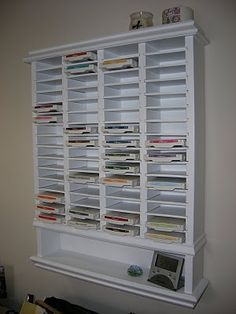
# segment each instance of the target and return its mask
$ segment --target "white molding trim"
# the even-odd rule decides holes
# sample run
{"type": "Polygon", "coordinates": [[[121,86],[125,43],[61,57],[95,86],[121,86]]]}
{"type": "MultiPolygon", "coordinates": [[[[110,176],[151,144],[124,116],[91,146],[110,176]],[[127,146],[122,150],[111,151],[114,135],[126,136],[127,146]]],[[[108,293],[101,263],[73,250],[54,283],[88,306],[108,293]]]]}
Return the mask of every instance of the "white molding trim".
{"type": "Polygon", "coordinates": [[[208,284],[208,280],[202,279],[192,295],[186,293],[175,291],[170,290],[157,286],[151,287],[142,283],[136,283],[126,280],[108,276],[103,274],[99,274],[94,272],[89,271],[51,261],[46,258],[32,256],[31,259],[33,261],[34,265],[40,268],[55,272],[75,278],[77,278],[85,281],[126,292],[170,303],[190,308],[194,308],[195,307],[208,284]]]}
{"type": "Polygon", "coordinates": [[[165,252],[171,252],[174,254],[181,254],[194,255],[204,246],[206,242],[206,238],[204,233],[193,245],[181,244],[168,244],[160,242],[153,241],[148,239],[142,239],[130,238],[128,242],[124,242],[124,239],[121,237],[94,230],[89,231],[80,229],[72,228],[69,226],[65,226],[53,224],[48,224],[38,221],[34,221],[33,225],[37,228],[49,230],[65,234],[73,235],[78,237],[94,239],[99,241],[119,244],[123,246],[134,247],[150,250],[154,250],[158,251],[159,250],[165,252]]]}
{"type": "Polygon", "coordinates": [[[78,50],[90,50],[110,47],[120,45],[118,44],[124,45],[128,43],[146,42],[154,39],[156,40],[169,37],[195,35],[205,44],[209,43],[204,34],[193,20],[188,20],[190,21],[181,22],[173,24],[169,24],[150,27],[138,30],[133,30],[125,33],[121,33],[110,36],[92,39],[87,41],[82,41],[77,43],[62,45],[50,48],[33,51],[29,52],[27,56],[24,58],[24,62],[29,63],[36,61],[40,59],[51,57],[60,56],[64,54],[72,53],[78,50]]]}

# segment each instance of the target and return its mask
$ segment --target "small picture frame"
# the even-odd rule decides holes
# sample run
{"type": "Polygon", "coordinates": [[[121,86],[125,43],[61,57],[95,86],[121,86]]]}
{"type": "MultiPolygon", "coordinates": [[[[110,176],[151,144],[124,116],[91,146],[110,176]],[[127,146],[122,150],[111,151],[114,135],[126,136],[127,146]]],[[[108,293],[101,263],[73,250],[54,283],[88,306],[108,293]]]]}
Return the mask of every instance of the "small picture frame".
{"type": "Polygon", "coordinates": [[[150,269],[148,281],[161,286],[175,291],[179,289],[184,285],[184,281],[182,277],[182,273],[184,262],[184,258],[180,256],[155,251],[153,255],[152,263],[150,269]]]}

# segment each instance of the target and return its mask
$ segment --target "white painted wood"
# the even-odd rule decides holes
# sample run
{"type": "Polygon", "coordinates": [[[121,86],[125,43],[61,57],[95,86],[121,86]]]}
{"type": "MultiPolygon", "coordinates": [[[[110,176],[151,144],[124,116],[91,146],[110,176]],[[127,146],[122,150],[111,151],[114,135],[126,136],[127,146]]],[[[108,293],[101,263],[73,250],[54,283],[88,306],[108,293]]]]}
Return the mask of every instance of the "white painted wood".
{"type": "MultiPolygon", "coordinates": [[[[113,288],[130,293],[178,305],[191,308],[194,308],[207,286],[207,281],[203,278],[193,294],[187,294],[180,290],[176,292],[154,286],[140,278],[133,278],[131,279],[123,274],[128,265],[121,265],[121,271],[116,278],[113,273],[114,267],[117,271],[118,262],[113,264],[108,267],[104,260],[98,259],[91,259],[94,265],[104,265],[106,274],[101,275],[99,272],[92,272],[78,268],[77,263],[82,261],[76,255],[72,258],[68,260],[68,255],[64,255],[59,252],[55,257],[48,257],[44,258],[36,257],[31,257],[31,259],[35,264],[37,266],[44,269],[56,272],[76,278],[98,284],[104,286],[113,288]]],[[[89,263],[85,256],[84,262],[83,260],[84,265],[88,265],[89,263]]]]}
{"type": "Polygon", "coordinates": [[[205,144],[206,146],[205,137],[205,96],[204,91],[205,87],[204,56],[204,51],[200,42],[195,39],[194,42],[194,74],[195,78],[194,85],[194,89],[197,91],[194,96],[195,108],[195,129],[199,131],[195,133],[195,169],[198,174],[195,178],[195,199],[194,222],[194,238],[198,238],[200,236],[204,233],[204,219],[205,189],[205,144]]]}
{"type": "Polygon", "coordinates": [[[161,25],[144,29],[118,34],[101,38],[97,38],[75,44],[70,44],[56,47],[48,49],[49,48],[29,52],[28,56],[23,60],[30,63],[35,60],[46,59],[44,58],[53,57],[75,52],[79,50],[89,51],[90,50],[121,45],[138,42],[142,42],[169,37],[185,36],[190,35],[194,35],[198,37],[206,45],[208,41],[199,27],[194,21],[188,21],[175,24],[171,24],[161,25]]]}
{"type": "Polygon", "coordinates": [[[186,207],[187,215],[187,222],[189,231],[187,235],[187,240],[191,244],[194,240],[193,233],[195,201],[195,197],[194,193],[195,187],[195,153],[196,153],[195,148],[195,144],[194,140],[195,136],[195,125],[194,106],[195,108],[194,97],[195,93],[194,86],[194,64],[193,66],[194,58],[194,54],[193,37],[188,35],[185,39],[186,51],[186,57],[188,61],[186,65],[187,82],[187,93],[186,97],[187,107],[187,115],[188,123],[187,127],[188,131],[187,133],[188,149],[188,159],[187,170],[189,175],[188,178],[187,209],[186,207]]]}
{"type": "MultiPolygon", "coordinates": [[[[172,25],[164,25],[69,45],[31,52],[24,61],[32,63],[32,75],[33,105],[63,102],[62,111],[48,114],[55,118],[63,117],[58,123],[33,124],[34,146],[35,194],[55,191],[65,198],[60,204],[65,207],[65,212],[48,218],[59,219],[61,223],[49,223],[39,216],[42,212],[36,211],[34,225],[37,231],[38,255],[31,258],[36,266],[125,291],[189,307],[195,307],[208,282],[203,277],[203,248],[206,240],[203,227],[204,215],[204,129],[202,123],[204,114],[203,61],[203,46],[207,41],[202,33],[192,20],[172,25]],[[147,281],[149,268],[154,250],[183,256],[185,260],[183,275],[185,279],[185,286],[176,292],[161,288],[147,281]],[[148,220],[159,217],[178,218],[185,222],[186,229],[183,233],[186,239],[183,243],[165,243],[148,239],[145,234],[151,230],[147,225],[148,220]],[[135,213],[139,219],[131,228],[139,232],[134,236],[119,236],[103,231],[107,224],[103,215],[114,213],[135,213]],[[97,60],[84,61],[80,64],[97,66],[97,72],[68,75],[66,67],[76,65],[64,62],[64,55],[84,51],[92,51],[97,60]],[[91,219],[96,226],[96,230],[86,230],[75,228],[70,221],[77,219],[69,211],[76,206],[86,208],[99,215],[91,219]],[[130,180],[130,186],[103,184],[103,179],[120,173],[115,170],[109,170],[109,166],[118,162],[120,166],[131,167],[122,174],[130,180]],[[105,61],[114,61],[119,63],[119,59],[130,59],[139,66],[132,68],[103,70],[101,64],[105,61]],[[175,147],[147,146],[155,138],[162,139],[182,139],[187,141],[183,147],[175,147]],[[153,179],[158,180],[167,178],[173,183],[175,179],[181,180],[181,189],[162,190],[153,186],[153,179]],[[129,152],[138,154],[139,158],[114,161],[106,158],[106,154],[114,152],[129,152]],[[117,134],[117,129],[107,134],[104,127],[118,125],[135,125],[135,132],[117,134]],[[138,279],[127,275],[127,270],[130,264],[138,264],[144,269],[144,275],[138,279]],[[151,158],[152,154],[170,154],[178,154],[180,159],[168,163],[164,160],[157,162],[151,158]],[[82,133],[72,134],[65,131],[68,127],[86,126],[95,130],[92,134],[82,133]],[[113,141],[129,140],[131,144],[109,143],[113,141]],[[79,147],[71,144],[75,139],[81,142],[79,147]],[[76,172],[83,176],[78,179],[72,178],[76,172]]],[[[36,112],[34,116],[41,118],[47,115],[36,112]]]]}

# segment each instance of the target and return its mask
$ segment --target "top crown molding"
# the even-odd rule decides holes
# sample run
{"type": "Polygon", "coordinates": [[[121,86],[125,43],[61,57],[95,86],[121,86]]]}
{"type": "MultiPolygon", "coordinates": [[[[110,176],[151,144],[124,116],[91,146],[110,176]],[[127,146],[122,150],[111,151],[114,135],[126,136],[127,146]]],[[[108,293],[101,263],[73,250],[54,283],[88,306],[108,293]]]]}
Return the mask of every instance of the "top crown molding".
{"type": "Polygon", "coordinates": [[[44,49],[32,51],[24,58],[24,62],[29,63],[42,59],[59,56],[75,52],[79,50],[85,51],[89,50],[109,48],[109,47],[128,44],[137,43],[166,38],[181,36],[194,36],[198,38],[204,45],[208,44],[208,40],[202,31],[199,27],[192,19],[188,21],[180,22],[179,23],[167,24],[140,29],[127,32],[99,38],[91,39],[87,41],[83,41],[71,44],[62,45],[44,49]]]}

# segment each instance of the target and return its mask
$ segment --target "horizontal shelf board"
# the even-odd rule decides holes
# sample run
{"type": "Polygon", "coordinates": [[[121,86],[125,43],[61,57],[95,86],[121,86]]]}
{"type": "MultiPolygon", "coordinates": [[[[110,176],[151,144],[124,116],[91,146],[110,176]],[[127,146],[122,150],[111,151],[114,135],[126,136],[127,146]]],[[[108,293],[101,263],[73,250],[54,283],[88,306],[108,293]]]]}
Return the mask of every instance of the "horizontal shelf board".
{"type": "Polygon", "coordinates": [[[87,195],[91,196],[89,195],[94,196],[99,196],[99,188],[84,187],[86,188],[75,189],[77,190],[72,190],[70,193],[74,195],[78,194],[80,195],[84,195],[89,196],[87,195]]]}
{"type": "MultiPolygon", "coordinates": [[[[90,256],[71,252],[72,251],[59,251],[51,255],[45,257],[52,261],[70,266],[81,269],[88,275],[87,271],[92,273],[93,271],[94,276],[101,275],[107,275],[112,277],[123,278],[128,278],[127,269],[130,266],[116,261],[109,261],[109,260],[94,256],[90,256]]],[[[132,276],[131,280],[133,279],[136,283],[140,281],[140,277],[134,280],[132,276]]],[[[146,269],[146,275],[149,273],[146,269]]]]}
{"type": "Polygon", "coordinates": [[[76,80],[68,80],[68,86],[67,90],[70,91],[75,91],[87,93],[91,92],[90,90],[94,91],[92,92],[97,92],[98,88],[98,81],[96,80],[76,80]],[[71,83],[72,82],[74,83],[71,83]]]}
{"type": "Polygon", "coordinates": [[[127,274],[127,269],[131,265],[111,260],[107,260],[103,258],[90,256],[82,254],[65,251],[60,250],[52,254],[42,257],[31,257],[31,260],[39,267],[73,277],[83,279],[83,280],[110,287],[143,296],[183,306],[193,308],[206,288],[208,283],[205,279],[201,280],[197,287],[192,295],[185,293],[183,288],[177,291],[173,291],[153,284],[147,281],[149,270],[146,268],[143,269],[143,275],[138,277],[132,277],[127,274]]]}
{"type": "Polygon", "coordinates": [[[57,181],[64,182],[64,176],[56,175],[46,175],[44,176],[39,176],[38,178],[40,179],[53,181],[57,181]]]}
{"type": "Polygon", "coordinates": [[[148,185],[147,188],[148,190],[153,191],[166,192],[170,192],[174,191],[173,192],[185,193],[189,190],[188,189],[184,189],[176,188],[171,189],[160,188],[153,186],[148,185]]]}
{"type": "Polygon", "coordinates": [[[83,150],[97,150],[100,148],[98,147],[78,147],[74,146],[76,147],[70,146],[68,146],[68,149],[71,150],[80,150],[78,151],[83,150]]]}
{"type": "Polygon", "coordinates": [[[117,191],[119,192],[107,193],[106,195],[107,197],[112,198],[119,199],[123,199],[139,201],[140,199],[140,192],[123,191],[117,191]]]}
{"type": "Polygon", "coordinates": [[[38,155],[38,159],[51,159],[60,160],[64,160],[64,155],[53,154],[50,154],[46,155],[38,155]]]}
{"type": "Polygon", "coordinates": [[[179,52],[185,52],[186,50],[186,48],[184,47],[179,47],[181,48],[177,48],[163,49],[155,52],[151,52],[144,54],[147,56],[157,55],[168,54],[179,52]]]}
{"type": "Polygon", "coordinates": [[[44,58],[40,58],[36,64],[37,64],[37,67],[42,66],[40,67],[45,66],[57,66],[61,65],[62,61],[62,57],[61,54],[57,56],[48,56],[44,58]]]}
{"type": "Polygon", "coordinates": [[[156,65],[143,67],[147,70],[151,70],[168,68],[169,69],[173,67],[173,68],[181,66],[186,66],[186,62],[180,62],[177,64],[168,64],[156,65]]]}
{"type": "Polygon", "coordinates": [[[157,286],[147,281],[149,270],[147,269],[143,269],[143,275],[138,277],[128,276],[127,270],[130,265],[112,260],[108,260],[104,258],[80,254],[69,251],[58,251],[53,254],[44,257],[43,259],[50,261],[52,266],[58,265],[59,263],[61,269],[66,271],[69,270],[73,272],[80,272],[89,280],[91,277],[98,278],[103,281],[103,286],[107,281],[114,285],[114,283],[118,284],[119,289],[123,286],[129,286],[135,289],[139,290],[141,287],[151,293],[159,291],[170,296],[177,294],[181,294],[181,290],[178,290],[178,292],[174,292],[157,286]]]}
{"type": "Polygon", "coordinates": [[[62,66],[61,64],[59,65],[52,66],[48,65],[50,66],[45,66],[41,68],[36,68],[36,72],[52,71],[57,70],[62,70],[62,66]]]}
{"type": "Polygon", "coordinates": [[[81,198],[83,199],[71,202],[71,205],[77,206],[79,205],[87,207],[96,208],[100,209],[99,200],[90,198],[81,198]]]}
{"type": "Polygon", "coordinates": [[[172,165],[170,166],[175,165],[183,165],[187,164],[187,162],[183,162],[173,161],[175,162],[169,161],[171,162],[167,161],[168,162],[162,161],[151,161],[147,162],[147,164],[160,165],[164,165],[162,166],[167,165],[165,166],[172,165]]]}
{"type": "Polygon", "coordinates": [[[96,138],[100,135],[97,133],[65,133],[65,135],[67,138],[76,137],[80,138],[83,137],[81,138],[88,137],[92,137],[96,138]]]}
{"type": "Polygon", "coordinates": [[[160,119],[147,119],[146,122],[149,123],[185,123],[188,121],[186,120],[170,120],[166,119],[168,120],[160,119]]]}
{"type": "Polygon", "coordinates": [[[104,122],[104,123],[108,123],[110,124],[114,123],[118,124],[122,124],[126,123],[124,124],[128,123],[137,124],[140,122],[137,120],[131,120],[127,121],[121,120],[107,120],[105,121],[104,122]]]}
{"type": "Polygon", "coordinates": [[[157,216],[175,218],[179,218],[186,219],[186,209],[184,208],[178,207],[180,208],[176,208],[169,206],[160,206],[152,210],[149,210],[147,213],[148,216],[157,216]]]}
{"type": "Polygon", "coordinates": [[[150,203],[150,201],[159,202],[165,202],[175,204],[185,205],[186,203],[186,197],[183,195],[165,195],[159,194],[159,195],[151,197],[147,199],[150,203]]]}
{"type": "Polygon", "coordinates": [[[167,96],[165,97],[172,96],[186,96],[186,92],[154,92],[150,93],[145,93],[145,96],[167,96]]]}
{"type": "Polygon", "coordinates": [[[97,157],[87,156],[78,156],[76,157],[69,157],[69,160],[77,160],[92,161],[99,161],[100,159],[100,157],[96,156],[97,157]]]}
{"type": "Polygon", "coordinates": [[[66,112],[69,114],[87,114],[98,113],[98,109],[96,110],[89,109],[87,110],[72,110],[66,112]]]}
{"type": "MultiPolygon", "coordinates": [[[[79,125],[83,125],[84,127],[85,122],[84,121],[82,122],[78,121],[76,122],[68,122],[68,125],[66,127],[74,126],[79,125]]],[[[85,123],[88,125],[98,125],[98,121],[89,121],[85,123]]]]}
{"type": "Polygon", "coordinates": [[[56,105],[61,105],[62,103],[62,99],[58,100],[57,98],[54,102],[54,100],[50,101],[49,100],[41,101],[34,101],[35,104],[40,105],[45,105],[49,103],[52,103],[56,105]]]}
{"type": "Polygon", "coordinates": [[[62,87],[58,87],[60,88],[48,89],[40,90],[36,90],[36,94],[53,94],[58,95],[62,94],[62,87]]]}
{"type": "Polygon", "coordinates": [[[69,60],[68,63],[65,59],[64,61],[64,65],[65,67],[67,66],[71,66],[83,64],[97,64],[98,62],[96,59],[94,60],[81,60],[70,62],[69,60]]]}
{"type": "Polygon", "coordinates": [[[146,66],[146,69],[155,68],[175,67],[178,66],[186,65],[187,62],[184,60],[178,60],[180,61],[176,61],[164,62],[160,64],[153,66],[146,66]]]}
{"type": "MultiPolygon", "coordinates": [[[[55,72],[53,75],[47,74],[49,73],[44,74],[44,78],[37,78],[32,80],[37,84],[43,83],[47,84],[47,83],[51,84],[50,83],[54,84],[54,80],[56,82],[60,82],[61,84],[62,80],[62,75],[60,70],[59,73],[60,74],[55,75],[55,72]]],[[[40,75],[36,74],[36,76],[40,76],[41,73],[38,74],[40,75]]]]}
{"type": "Polygon", "coordinates": [[[46,148],[59,149],[63,149],[64,145],[63,147],[63,144],[57,144],[59,145],[55,144],[57,145],[53,144],[37,144],[37,147],[40,148],[46,148]]]}
{"type": "Polygon", "coordinates": [[[134,72],[138,72],[139,70],[139,68],[126,68],[122,69],[108,70],[103,71],[104,75],[107,76],[114,74],[116,75],[114,76],[120,76],[124,77],[122,76],[127,73],[130,77],[130,73],[134,72]]]}
{"type": "Polygon", "coordinates": [[[71,168],[70,167],[69,172],[76,172],[76,171],[84,173],[99,173],[99,167],[78,167],[76,168],[71,168]]]}
{"type": "Polygon", "coordinates": [[[90,77],[95,77],[99,74],[96,72],[91,72],[89,73],[73,74],[69,74],[67,77],[68,80],[73,79],[74,79],[77,80],[75,79],[82,80],[84,78],[86,78],[92,76],[90,77]]]}
{"type": "MultiPolygon", "coordinates": [[[[120,122],[111,122],[115,124],[119,124],[124,125],[122,124],[127,125],[131,124],[134,125],[139,125],[139,122],[133,122],[129,120],[130,121],[122,121],[122,123],[120,122]]],[[[104,121],[104,125],[105,124],[110,122],[104,121]]],[[[110,133],[105,133],[108,134],[110,133]]],[[[123,132],[122,134],[124,134],[123,132]]]]}
{"type": "Polygon", "coordinates": [[[121,151],[125,150],[132,151],[137,151],[137,153],[140,149],[140,147],[135,147],[137,148],[131,147],[127,147],[129,148],[123,147],[104,147],[105,150],[123,150],[121,151]]]}
{"type": "Polygon", "coordinates": [[[98,75],[97,72],[92,72],[88,73],[82,73],[78,75],[75,75],[71,74],[68,78],[69,82],[71,79],[85,82],[92,80],[94,80],[94,76],[95,77],[98,75]]]}
{"type": "Polygon", "coordinates": [[[53,122],[49,123],[34,123],[34,125],[38,127],[41,126],[63,126],[63,123],[56,123],[53,122]]]}
{"type": "Polygon", "coordinates": [[[146,147],[146,150],[149,151],[169,151],[167,152],[173,151],[182,152],[186,152],[187,148],[188,147],[146,147]]]}
{"type": "Polygon", "coordinates": [[[108,96],[104,96],[104,99],[118,100],[120,101],[124,100],[123,101],[135,100],[139,99],[139,95],[137,94],[135,95],[125,95],[121,96],[123,95],[108,96]]]}
{"type": "Polygon", "coordinates": [[[140,213],[140,204],[136,202],[132,203],[128,202],[119,202],[115,204],[110,206],[106,206],[107,208],[108,209],[122,211],[127,212],[133,212],[133,213],[135,212],[140,213]]]}
{"type": "Polygon", "coordinates": [[[179,195],[164,195],[160,194],[152,197],[148,197],[147,200],[148,204],[154,203],[158,203],[170,205],[180,206],[185,207],[186,205],[187,204],[185,195],[177,194],[179,195]]]}
{"type": "Polygon", "coordinates": [[[146,93],[145,95],[147,98],[147,103],[149,102],[148,97],[154,99],[159,99],[157,100],[164,99],[170,99],[172,100],[177,98],[178,99],[186,99],[186,93],[146,93]]]}
{"type": "Polygon", "coordinates": [[[124,291],[138,295],[179,305],[191,308],[193,308],[196,304],[201,295],[207,286],[207,281],[203,280],[199,283],[197,293],[191,295],[184,292],[183,288],[176,291],[174,291],[160,287],[147,281],[149,271],[147,269],[143,269],[143,275],[139,277],[132,277],[127,274],[127,270],[130,265],[114,261],[109,261],[103,258],[73,253],[65,251],[58,251],[53,254],[42,257],[30,257],[36,266],[64,274],[87,281],[124,291]]]}
{"type": "Polygon", "coordinates": [[[120,159],[114,160],[116,159],[112,160],[114,159],[110,160],[106,158],[102,158],[106,161],[109,162],[113,162],[117,163],[118,162],[124,164],[122,163],[126,164],[125,163],[131,164],[130,163],[134,164],[132,163],[136,164],[134,163],[139,164],[140,164],[141,161],[139,160],[118,160],[120,159]]]}
{"type": "Polygon", "coordinates": [[[64,167],[63,165],[59,165],[55,164],[53,165],[49,165],[39,166],[38,169],[51,170],[55,170],[64,171],[64,167]]]}
{"type": "MultiPolygon", "coordinates": [[[[173,232],[171,231],[170,231],[165,228],[159,228],[153,229],[155,228],[149,228],[149,232],[152,231],[156,232],[160,232],[164,231],[162,232],[167,232],[171,234],[173,232]]],[[[186,236],[186,233],[188,232],[184,231],[179,231],[177,232],[179,236],[182,235],[182,236],[186,236]]]]}
{"type": "Polygon", "coordinates": [[[82,147],[71,146],[67,146],[67,147],[69,150],[70,151],[77,151],[81,152],[86,150],[87,151],[98,151],[99,149],[99,147],[84,147],[80,146],[82,147]]]}
{"type": "Polygon", "coordinates": [[[130,88],[134,88],[139,89],[139,80],[138,71],[136,76],[125,77],[121,77],[120,80],[114,80],[115,75],[111,75],[107,77],[105,77],[105,79],[107,82],[108,83],[104,83],[104,88],[111,89],[123,90],[127,90],[129,87],[130,85],[130,88]]]}
{"type": "MultiPolygon", "coordinates": [[[[75,195],[82,196],[93,196],[93,198],[99,200],[99,195],[91,194],[84,193],[70,192],[70,195],[75,196],[73,195],[77,196],[75,195]]],[[[101,209],[96,207],[95,207],[97,209],[101,209]]],[[[77,206],[79,206],[78,204],[77,206]]],[[[97,218],[96,220],[98,220],[97,218]]]]}
{"type": "Polygon", "coordinates": [[[39,186],[39,190],[42,191],[58,192],[63,192],[64,194],[64,185],[52,184],[49,185],[40,187],[39,186]]]}
{"type": "Polygon", "coordinates": [[[186,172],[174,171],[166,171],[165,173],[163,170],[161,174],[160,172],[154,173],[147,173],[147,177],[153,176],[160,177],[167,177],[167,176],[171,178],[186,178],[187,176],[186,172]]]}
{"type": "MultiPolygon", "coordinates": [[[[131,89],[135,89],[135,95],[138,94],[139,87],[138,82],[139,81],[134,81],[136,82],[129,82],[117,83],[119,84],[115,83],[106,84],[104,85],[105,91],[107,90],[126,91],[131,89]]],[[[105,93],[106,95],[106,92],[105,93]]]]}
{"type": "Polygon", "coordinates": [[[98,97],[98,88],[96,87],[72,87],[68,91],[67,95],[68,101],[74,101],[70,99],[97,99],[98,97]]]}
{"type": "MultiPolygon", "coordinates": [[[[95,89],[95,87],[97,91],[98,82],[97,80],[83,81],[76,80],[78,83],[72,85],[74,86],[68,86],[67,90],[69,91],[78,90],[83,90],[87,91],[89,89],[95,89]],[[84,83],[81,83],[82,82],[84,83]]],[[[70,80],[68,80],[68,85],[70,85],[70,80]]],[[[73,80],[74,83],[76,81],[74,80],[73,80]]]]}
{"type": "Polygon", "coordinates": [[[73,191],[74,188],[72,187],[75,185],[81,185],[84,187],[82,188],[87,188],[87,186],[88,186],[95,189],[99,189],[100,185],[100,183],[98,182],[92,182],[82,183],[71,180],[69,180],[70,186],[71,191],[73,191]]]}
{"type": "Polygon", "coordinates": [[[35,81],[38,85],[38,83],[40,84],[41,83],[49,85],[58,85],[62,84],[62,75],[57,75],[59,76],[55,76],[42,79],[36,79],[35,81]]]}
{"type": "Polygon", "coordinates": [[[73,66],[72,67],[76,65],[91,64],[96,64],[96,66],[98,62],[95,58],[95,60],[85,60],[81,61],[83,60],[71,61],[73,62],[69,61],[68,62],[64,60],[64,65],[65,67],[69,67],[73,66]]]}
{"type": "Polygon", "coordinates": [[[180,76],[176,76],[172,78],[167,78],[163,79],[165,78],[153,79],[147,79],[146,78],[145,83],[149,84],[147,83],[159,83],[170,82],[175,81],[173,82],[186,80],[186,75],[178,75],[180,76]]]}
{"type": "Polygon", "coordinates": [[[168,136],[172,137],[170,136],[177,137],[185,137],[186,139],[187,135],[188,134],[182,133],[184,134],[178,133],[179,134],[175,133],[175,135],[173,132],[169,133],[165,133],[161,132],[163,133],[157,132],[146,132],[147,137],[148,136],[153,136],[151,135],[158,136],[168,136]]]}
{"type": "Polygon", "coordinates": [[[46,116],[61,116],[63,115],[63,111],[59,111],[57,112],[51,112],[39,113],[39,114],[37,113],[33,116],[36,118],[46,116]]]}
{"type": "Polygon", "coordinates": [[[124,213],[139,214],[140,214],[140,211],[138,210],[134,210],[128,209],[124,210],[126,209],[116,209],[108,206],[107,205],[105,209],[109,211],[119,212],[124,213]]]}
{"type": "MultiPolygon", "coordinates": [[[[105,133],[104,131],[103,135],[106,136],[123,136],[128,137],[133,136],[131,137],[136,136],[137,139],[140,135],[140,133],[126,132],[128,133],[105,133]]],[[[127,124],[130,122],[125,122],[125,124],[127,124]]],[[[106,121],[105,123],[107,123],[106,121]]]]}
{"type": "Polygon", "coordinates": [[[135,111],[135,112],[140,110],[140,108],[138,107],[136,108],[122,108],[108,109],[104,109],[104,112],[130,112],[135,111]]]}
{"type": "Polygon", "coordinates": [[[87,98],[84,98],[82,99],[77,100],[75,98],[73,101],[69,101],[68,99],[69,105],[69,107],[71,103],[72,104],[79,106],[80,105],[85,105],[90,106],[91,104],[91,106],[95,104],[95,105],[98,104],[98,99],[96,98],[91,99],[87,98]]]}
{"type": "MultiPolygon", "coordinates": [[[[70,234],[80,236],[87,238],[113,243],[118,243],[127,246],[136,247],[153,250],[158,250],[175,254],[183,254],[194,255],[198,249],[202,247],[206,242],[204,233],[195,244],[191,244],[181,243],[182,244],[174,243],[164,243],[149,239],[140,237],[126,237],[125,239],[127,240],[124,244],[124,238],[125,237],[112,235],[105,232],[101,232],[100,230],[85,230],[73,228],[64,224],[62,225],[47,223],[46,222],[34,221],[33,225],[41,229],[50,230],[58,232],[64,234],[70,234]]],[[[106,210],[113,211],[111,210],[123,212],[122,210],[115,210],[111,208],[106,208],[106,210]]],[[[131,210],[130,213],[136,213],[131,210]]],[[[77,203],[73,205],[78,206],[77,203]]],[[[90,205],[86,207],[91,207],[90,205]]],[[[141,212],[136,212],[138,214],[141,212]]]]}
{"type": "Polygon", "coordinates": [[[87,101],[91,101],[95,100],[98,101],[98,96],[94,97],[96,96],[92,97],[80,97],[68,98],[68,101],[71,102],[80,102],[85,101],[89,102],[87,101]]]}
{"type": "Polygon", "coordinates": [[[104,160],[108,162],[117,162],[128,163],[128,164],[132,162],[133,163],[140,164],[141,161],[139,160],[126,160],[114,159],[116,158],[109,160],[111,159],[106,158],[106,156],[102,158],[104,159],[104,160]]]}
{"type": "Polygon", "coordinates": [[[154,135],[158,135],[158,137],[174,137],[172,138],[178,137],[176,138],[183,137],[185,139],[187,138],[187,134],[183,133],[176,133],[170,132],[172,133],[157,132],[153,133],[149,132],[144,133],[146,134],[146,136],[154,135]]]}
{"type": "Polygon", "coordinates": [[[48,137],[52,138],[50,137],[57,138],[61,138],[62,139],[63,138],[63,134],[55,134],[51,133],[39,134],[38,132],[37,137],[40,138],[48,137]]]}
{"type": "Polygon", "coordinates": [[[186,110],[187,108],[187,106],[185,105],[181,105],[169,106],[171,105],[166,106],[162,105],[163,106],[146,105],[146,110],[186,110]]]}
{"type": "MultiPolygon", "coordinates": [[[[139,57],[138,53],[133,53],[131,54],[118,54],[120,55],[115,57],[109,58],[105,58],[101,61],[119,60],[120,59],[135,58],[137,59],[139,57]]],[[[107,72],[109,71],[105,71],[103,72],[107,72]]]]}
{"type": "Polygon", "coordinates": [[[119,174],[133,176],[139,177],[140,175],[139,171],[138,173],[133,173],[126,171],[128,172],[124,173],[121,171],[119,173],[119,170],[117,171],[108,170],[104,169],[104,171],[106,174],[119,175],[119,174]]]}

